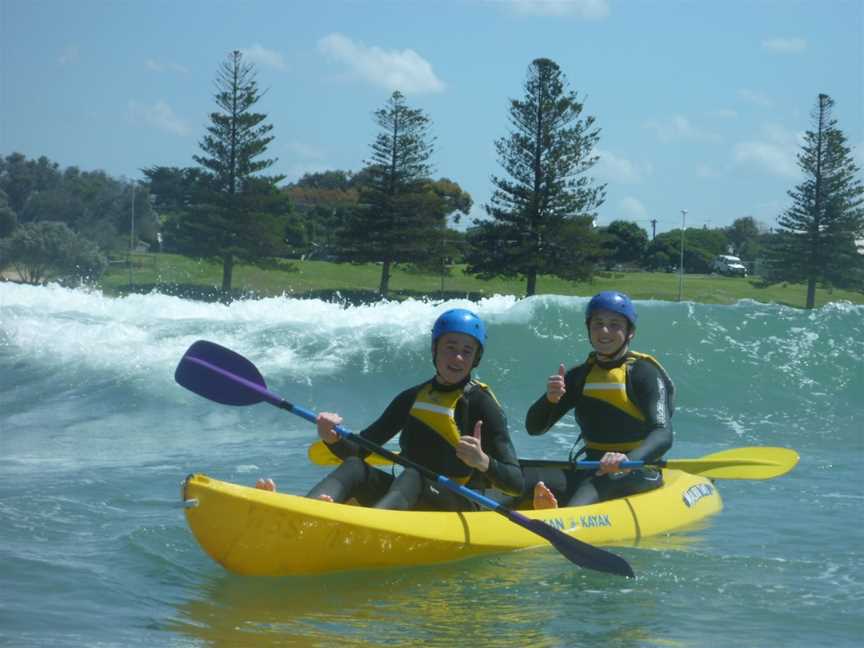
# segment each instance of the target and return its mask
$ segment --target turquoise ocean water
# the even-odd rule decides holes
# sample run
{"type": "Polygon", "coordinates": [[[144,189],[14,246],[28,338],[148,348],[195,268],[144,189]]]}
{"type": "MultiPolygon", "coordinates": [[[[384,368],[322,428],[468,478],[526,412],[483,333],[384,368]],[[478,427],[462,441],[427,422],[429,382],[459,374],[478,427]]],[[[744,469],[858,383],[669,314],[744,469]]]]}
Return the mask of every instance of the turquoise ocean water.
{"type": "MultiPolygon", "coordinates": [[[[859,646],[864,642],[864,308],[841,303],[810,312],[746,301],[730,307],[641,301],[636,349],[657,355],[679,385],[673,457],[687,458],[747,445],[779,445],[797,449],[802,461],[791,474],[771,481],[718,481],[726,509],[700,530],[619,549],[640,577],[630,581],[578,569],[549,549],[488,557],[443,566],[293,578],[246,578],[230,575],[203,553],[188,530],[179,504],[181,480],[192,471],[246,484],[268,474],[286,491],[302,493],[325,473],[306,459],[306,448],[315,437],[311,424],[265,404],[240,409],[217,405],[183,390],[172,381],[177,362],[189,344],[202,337],[235,349],[257,364],[272,391],[309,409],[338,411],[355,431],[373,419],[399,390],[431,376],[428,331],[438,313],[470,302],[382,304],[347,308],[319,301],[284,299],[208,304],[155,295],[114,298],[56,287],[36,288],[0,283],[0,645],[19,646],[540,646],[679,647],[859,646]]],[[[574,436],[572,417],[544,437],[530,439],[524,431],[523,414],[561,362],[573,365],[587,353],[582,315],[585,299],[544,296],[528,299],[494,297],[473,305],[490,324],[490,342],[477,378],[490,383],[506,408],[516,446],[523,457],[565,457],[574,436]]]]}

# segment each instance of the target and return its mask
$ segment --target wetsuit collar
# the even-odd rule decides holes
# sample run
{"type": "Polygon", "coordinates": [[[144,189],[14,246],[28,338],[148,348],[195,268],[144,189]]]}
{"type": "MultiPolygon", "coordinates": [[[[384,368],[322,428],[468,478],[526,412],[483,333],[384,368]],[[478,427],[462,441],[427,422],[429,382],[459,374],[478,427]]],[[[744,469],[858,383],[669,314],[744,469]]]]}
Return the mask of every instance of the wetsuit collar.
{"type": "Polygon", "coordinates": [[[472,378],[470,374],[463,380],[458,383],[454,384],[448,384],[446,385],[439,382],[437,374],[433,377],[431,382],[436,390],[441,391],[452,391],[458,389],[462,389],[472,378]]]}
{"type": "Polygon", "coordinates": [[[629,349],[629,344],[625,343],[613,356],[600,356],[596,351],[593,353],[596,364],[606,369],[618,366],[626,360],[629,349]]]}

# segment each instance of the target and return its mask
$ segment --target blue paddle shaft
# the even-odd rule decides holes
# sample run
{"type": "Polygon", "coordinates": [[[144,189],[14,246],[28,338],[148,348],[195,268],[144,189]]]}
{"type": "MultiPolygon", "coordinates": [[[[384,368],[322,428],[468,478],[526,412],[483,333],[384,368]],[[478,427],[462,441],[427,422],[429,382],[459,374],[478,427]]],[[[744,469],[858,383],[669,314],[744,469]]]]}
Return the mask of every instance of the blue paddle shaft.
{"type": "MultiPolygon", "coordinates": [[[[600,469],[601,461],[590,461],[586,460],[584,461],[576,461],[576,468],[593,469],[600,469]]],[[[624,461],[618,464],[619,468],[637,468],[645,466],[645,462],[640,460],[635,461],[624,461]]]]}
{"type": "MultiPolygon", "coordinates": [[[[430,470],[426,469],[382,448],[369,448],[365,439],[337,424],[333,429],[342,439],[354,442],[368,450],[381,454],[387,458],[404,464],[408,463],[422,472],[428,477],[441,484],[446,488],[455,491],[485,507],[494,510],[498,510],[504,508],[501,504],[477,492],[467,488],[461,484],[443,475],[437,474],[430,470]]],[[[316,414],[300,406],[283,401],[282,407],[303,418],[313,423],[317,422],[316,414]]]]}

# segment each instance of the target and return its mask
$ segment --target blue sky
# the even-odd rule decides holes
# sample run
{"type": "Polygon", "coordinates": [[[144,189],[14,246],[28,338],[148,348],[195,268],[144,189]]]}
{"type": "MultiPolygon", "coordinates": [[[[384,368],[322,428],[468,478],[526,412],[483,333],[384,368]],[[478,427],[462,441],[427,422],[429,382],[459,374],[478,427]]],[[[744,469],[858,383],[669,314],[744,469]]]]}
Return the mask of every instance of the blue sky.
{"type": "Polygon", "coordinates": [[[213,108],[213,82],[219,65],[230,50],[239,49],[257,66],[259,84],[268,91],[258,106],[275,128],[270,153],[279,159],[276,169],[293,181],[305,172],[333,169],[360,170],[377,131],[371,115],[397,88],[431,117],[436,138],[435,176],[454,179],[475,198],[474,217],[480,217],[492,191],[490,175],[500,173],[493,142],[508,133],[508,99],[522,97],[527,66],[538,56],[556,60],[602,130],[593,177],[607,184],[607,200],[598,213],[601,226],[619,218],[637,222],[650,233],[653,218],[658,233],[681,226],[681,209],[687,209],[687,226],[725,227],[741,216],[751,216],[771,227],[789,202],[786,192],[801,180],[795,157],[819,92],[829,93],[836,102],[834,115],[864,168],[864,2],[860,0],[663,1],[657,0],[478,0],[400,1],[346,0],[222,1],[0,0],[0,155],[17,152],[122,177],[142,178],[140,169],[153,165],[190,166],[213,108]]]}

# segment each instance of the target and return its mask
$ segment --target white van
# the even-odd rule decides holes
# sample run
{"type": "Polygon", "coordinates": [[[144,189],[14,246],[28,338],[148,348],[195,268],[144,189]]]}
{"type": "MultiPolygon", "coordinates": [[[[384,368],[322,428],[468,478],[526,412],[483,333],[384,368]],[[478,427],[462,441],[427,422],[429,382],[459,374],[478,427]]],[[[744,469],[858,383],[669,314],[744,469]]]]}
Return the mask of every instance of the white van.
{"type": "Polygon", "coordinates": [[[728,276],[739,276],[743,277],[747,275],[746,267],[738,257],[731,255],[717,255],[712,262],[712,269],[717,273],[728,276]]]}

